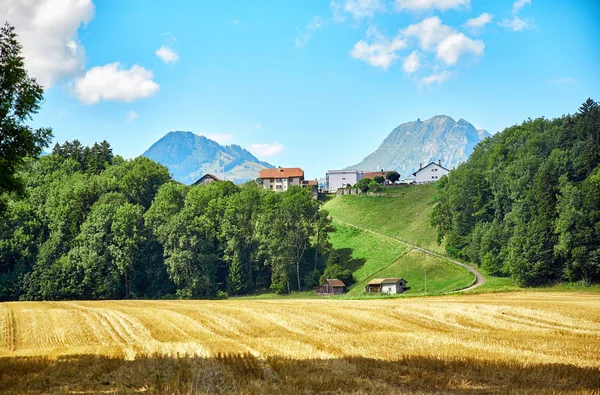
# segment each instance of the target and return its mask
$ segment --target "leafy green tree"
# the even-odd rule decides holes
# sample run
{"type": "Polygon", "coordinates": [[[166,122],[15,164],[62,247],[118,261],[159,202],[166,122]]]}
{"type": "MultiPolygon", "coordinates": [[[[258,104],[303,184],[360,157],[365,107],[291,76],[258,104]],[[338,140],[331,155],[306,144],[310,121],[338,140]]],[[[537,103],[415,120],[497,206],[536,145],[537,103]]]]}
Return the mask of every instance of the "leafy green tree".
{"type": "Polygon", "coordinates": [[[390,182],[395,183],[400,179],[400,175],[398,172],[394,171],[391,171],[386,174],[386,180],[387,178],[390,182]]]}
{"type": "MultiPolygon", "coordinates": [[[[24,62],[21,52],[22,48],[18,41],[14,28],[6,23],[0,30],[0,192],[23,192],[23,182],[17,172],[24,165],[26,157],[37,157],[49,143],[52,137],[52,130],[47,128],[33,129],[26,124],[38,110],[43,99],[43,88],[33,79],[28,76],[24,66],[24,62]]],[[[4,211],[4,207],[0,207],[0,215],[4,211]]]]}
{"type": "Polygon", "coordinates": [[[376,176],[372,179],[378,184],[384,184],[385,182],[385,178],[382,176],[376,176]]]}
{"type": "Polygon", "coordinates": [[[362,192],[366,192],[369,190],[369,186],[372,181],[370,178],[362,178],[362,179],[358,181],[357,186],[362,192]]]}

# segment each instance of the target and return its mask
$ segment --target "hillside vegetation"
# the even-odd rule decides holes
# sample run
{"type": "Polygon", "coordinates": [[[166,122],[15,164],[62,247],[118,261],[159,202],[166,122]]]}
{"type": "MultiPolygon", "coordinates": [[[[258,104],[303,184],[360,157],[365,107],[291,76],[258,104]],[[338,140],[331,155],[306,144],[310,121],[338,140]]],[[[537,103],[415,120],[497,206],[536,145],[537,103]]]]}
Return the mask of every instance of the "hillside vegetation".
{"type": "Polygon", "coordinates": [[[588,284],[600,283],[600,107],[589,98],[575,114],[551,120],[541,118],[508,128],[479,144],[467,161],[441,180],[433,217],[440,236],[445,239],[447,251],[452,255],[481,265],[484,269],[493,274],[509,275],[523,285],[544,285],[564,281],[588,284]]]}
{"type": "Polygon", "coordinates": [[[0,380],[3,392],[22,393],[144,392],[155,393],[259,393],[372,392],[374,386],[386,393],[423,392],[516,392],[555,393],[561,391],[592,392],[600,387],[600,358],[594,345],[600,343],[600,297],[596,294],[516,293],[508,294],[446,296],[442,298],[387,300],[159,301],[26,302],[0,304],[0,380]]]}
{"type": "Polygon", "coordinates": [[[435,184],[425,184],[398,188],[384,188],[384,191],[393,191],[394,196],[347,195],[330,200],[322,207],[327,210],[333,218],[350,224],[376,231],[385,235],[390,236],[441,254],[445,254],[444,246],[437,243],[435,230],[431,227],[429,216],[433,207],[433,197],[435,193],[435,184]]]}
{"type": "Polygon", "coordinates": [[[230,182],[217,182],[204,186],[190,187],[171,181],[167,168],[145,157],[126,160],[113,154],[107,142],[84,148],[77,140],[54,146],[52,154],[29,161],[19,174],[25,186],[23,195],[0,194],[0,205],[7,208],[0,214],[0,300],[118,299],[123,298],[209,298],[248,293],[269,287],[278,294],[310,288],[319,280],[330,248],[327,235],[331,227],[319,204],[305,188],[294,187],[281,194],[254,187],[239,187],[230,182]]]}
{"type": "Polygon", "coordinates": [[[407,284],[410,288],[405,294],[409,295],[423,293],[425,289],[425,270],[427,277],[427,293],[438,293],[447,292],[468,287],[474,280],[474,276],[462,268],[449,263],[443,259],[413,250],[411,246],[382,236],[337,223],[335,227],[336,231],[329,236],[334,249],[342,254],[345,263],[344,267],[353,271],[353,276],[356,282],[347,293],[351,296],[363,295],[365,285],[373,278],[401,277],[407,280],[407,284]]]}

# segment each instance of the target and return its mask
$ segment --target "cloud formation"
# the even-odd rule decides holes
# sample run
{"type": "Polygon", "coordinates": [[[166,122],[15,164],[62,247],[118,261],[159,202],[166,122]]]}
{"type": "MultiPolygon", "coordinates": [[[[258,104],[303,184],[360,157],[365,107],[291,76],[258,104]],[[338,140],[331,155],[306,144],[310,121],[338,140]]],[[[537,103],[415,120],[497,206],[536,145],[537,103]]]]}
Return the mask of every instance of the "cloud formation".
{"type": "Polygon", "coordinates": [[[429,17],[418,23],[410,25],[404,30],[403,34],[407,37],[413,37],[418,39],[420,47],[424,50],[431,50],[431,48],[455,31],[449,26],[443,25],[440,19],[436,16],[433,17],[429,17]]]}
{"type": "Polygon", "coordinates": [[[394,4],[394,8],[399,11],[405,10],[409,10],[413,11],[417,10],[421,10],[438,9],[444,11],[450,9],[456,9],[462,7],[470,7],[470,0],[395,0],[394,4]]]}
{"type": "Polygon", "coordinates": [[[455,65],[461,55],[469,53],[476,55],[482,55],[485,47],[484,43],[480,40],[473,40],[469,38],[462,33],[456,33],[447,37],[438,44],[436,54],[437,58],[444,60],[447,65],[455,65]]]}
{"type": "Polygon", "coordinates": [[[421,79],[421,81],[420,85],[429,85],[433,83],[441,83],[447,80],[451,75],[450,71],[445,70],[441,72],[429,75],[421,79]]]}
{"type": "Polygon", "coordinates": [[[74,76],[83,71],[83,65],[85,58],[85,50],[78,38],[78,28],[90,22],[94,14],[94,6],[91,0],[64,0],[60,1],[46,0],[25,1],[15,0],[0,0],[0,24],[9,21],[15,28],[22,46],[26,69],[31,76],[36,78],[44,87],[48,88],[62,79],[74,76]]]}
{"type": "Polygon", "coordinates": [[[139,99],[150,97],[159,91],[159,85],[152,80],[153,76],[153,72],[140,66],[135,65],[128,70],[121,68],[120,63],[112,63],[104,66],[98,66],[91,69],[82,77],[76,80],[73,92],[81,102],[88,104],[97,104],[100,100],[111,101],[109,100],[129,102],[139,99]]]}
{"type": "Polygon", "coordinates": [[[314,31],[315,31],[323,27],[323,22],[320,16],[314,16],[311,20],[305,27],[304,31],[300,33],[299,37],[295,39],[295,43],[297,48],[301,48],[306,45],[306,44],[310,39],[314,31]]]}
{"type": "Polygon", "coordinates": [[[525,5],[530,4],[531,4],[531,0],[516,0],[513,4],[513,8],[512,10],[514,14],[518,13],[525,5]]]}
{"type": "Polygon", "coordinates": [[[177,62],[179,59],[179,57],[175,51],[168,47],[163,45],[158,49],[154,53],[164,62],[168,64],[177,62]]]}
{"type": "Polygon", "coordinates": [[[480,31],[483,27],[492,21],[493,15],[487,13],[483,13],[477,17],[473,18],[467,20],[463,26],[469,29],[472,33],[476,33],[480,31]]]}
{"type": "Polygon", "coordinates": [[[514,32],[516,32],[524,30],[529,28],[529,26],[528,22],[521,19],[517,16],[514,16],[513,19],[504,19],[501,23],[500,21],[499,25],[507,28],[514,32]]]}
{"type": "Polygon", "coordinates": [[[283,145],[277,142],[268,144],[251,144],[250,148],[250,152],[257,156],[272,156],[281,153],[285,147],[283,145]]]}
{"type": "Polygon", "coordinates": [[[381,34],[374,28],[369,28],[367,32],[367,38],[372,40],[371,44],[365,40],[361,40],[355,44],[353,48],[350,52],[350,55],[354,58],[362,60],[376,67],[380,67],[385,70],[392,64],[394,60],[398,58],[397,51],[406,47],[406,41],[398,37],[396,37],[390,40],[381,34]]]}
{"type": "Polygon", "coordinates": [[[352,15],[356,19],[367,18],[371,18],[377,13],[386,11],[386,5],[384,0],[346,0],[344,6],[344,10],[352,15]]]}
{"type": "Polygon", "coordinates": [[[420,62],[419,57],[417,51],[413,51],[405,60],[403,66],[404,71],[409,74],[411,74],[415,72],[419,69],[420,65],[420,62]]]}

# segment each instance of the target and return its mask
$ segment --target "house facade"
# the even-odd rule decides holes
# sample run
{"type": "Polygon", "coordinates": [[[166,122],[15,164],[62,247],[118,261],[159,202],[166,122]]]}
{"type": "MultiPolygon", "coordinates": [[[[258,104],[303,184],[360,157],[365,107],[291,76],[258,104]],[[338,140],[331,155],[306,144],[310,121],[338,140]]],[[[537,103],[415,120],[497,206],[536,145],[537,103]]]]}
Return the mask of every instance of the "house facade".
{"type": "Polygon", "coordinates": [[[206,185],[212,182],[216,182],[221,181],[219,178],[211,174],[208,173],[202,176],[202,177],[192,184],[192,186],[206,185]]]}
{"type": "Polygon", "coordinates": [[[301,181],[301,186],[306,189],[310,190],[314,198],[318,198],[318,192],[319,194],[318,187],[318,181],[316,180],[305,180],[301,181]]]}
{"type": "Polygon", "coordinates": [[[387,278],[383,279],[374,279],[369,282],[365,287],[365,293],[375,293],[396,294],[403,293],[406,289],[406,281],[402,278],[387,278]]]}
{"type": "Polygon", "coordinates": [[[285,168],[277,167],[279,168],[265,169],[259,172],[259,178],[262,180],[263,188],[269,190],[280,192],[286,192],[291,185],[301,186],[304,179],[304,173],[302,169],[298,168],[285,168]]]}
{"type": "Polygon", "coordinates": [[[346,187],[348,184],[353,185],[357,184],[360,179],[364,178],[365,171],[355,170],[329,170],[326,174],[326,188],[329,193],[335,193],[338,189],[346,187]]]}
{"type": "Polygon", "coordinates": [[[420,169],[413,174],[415,177],[415,183],[419,184],[436,182],[443,176],[448,174],[451,171],[441,165],[441,161],[438,161],[438,163],[432,162],[428,164],[424,167],[420,163],[420,169]]]}

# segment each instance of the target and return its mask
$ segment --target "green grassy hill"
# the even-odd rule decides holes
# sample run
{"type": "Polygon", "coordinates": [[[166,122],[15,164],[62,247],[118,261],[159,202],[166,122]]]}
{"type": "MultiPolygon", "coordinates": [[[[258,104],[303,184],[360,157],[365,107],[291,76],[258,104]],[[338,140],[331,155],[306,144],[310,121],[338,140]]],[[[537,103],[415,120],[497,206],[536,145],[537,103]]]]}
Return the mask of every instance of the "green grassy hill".
{"type": "Polygon", "coordinates": [[[384,189],[390,196],[377,196],[357,195],[343,196],[333,199],[325,204],[323,208],[329,211],[333,218],[357,226],[373,230],[441,254],[445,254],[444,245],[438,245],[436,241],[436,231],[430,227],[429,215],[433,206],[431,201],[436,189],[433,184],[419,185],[384,189]]]}
{"type": "MultiPolygon", "coordinates": [[[[379,196],[357,195],[343,196],[332,199],[323,206],[332,216],[336,224],[336,232],[330,236],[333,247],[347,253],[352,250],[352,259],[361,259],[365,262],[359,271],[353,272],[358,283],[349,291],[350,295],[359,295],[369,280],[376,277],[403,277],[408,280],[410,287],[409,294],[423,293],[424,289],[424,270],[427,269],[427,293],[440,293],[467,287],[473,280],[473,276],[465,270],[442,259],[414,251],[407,252],[412,244],[442,255],[447,255],[443,244],[438,246],[436,239],[436,231],[430,225],[429,216],[433,207],[432,199],[435,193],[435,184],[422,185],[391,187],[385,188],[379,196]],[[382,240],[398,245],[387,253],[395,256],[383,256],[380,248],[382,240]],[[362,231],[341,224],[348,224],[377,232],[378,234],[362,231]],[[384,236],[404,241],[407,245],[392,240],[384,236]]],[[[484,272],[486,283],[472,292],[505,291],[519,289],[510,278],[493,277],[484,272]]]]}
{"type": "Polygon", "coordinates": [[[424,281],[425,269],[427,273],[427,293],[441,293],[468,287],[474,280],[474,276],[465,270],[442,259],[416,251],[409,245],[400,243],[383,236],[337,223],[335,232],[329,237],[333,246],[342,257],[344,267],[352,270],[357,283],[349,289],[349,296],[363,295],[365,286],[372,278],[402,277],[407,280],[407,284],[410,288],[406,294],[418,294],[424,292],[424,281]]]}

